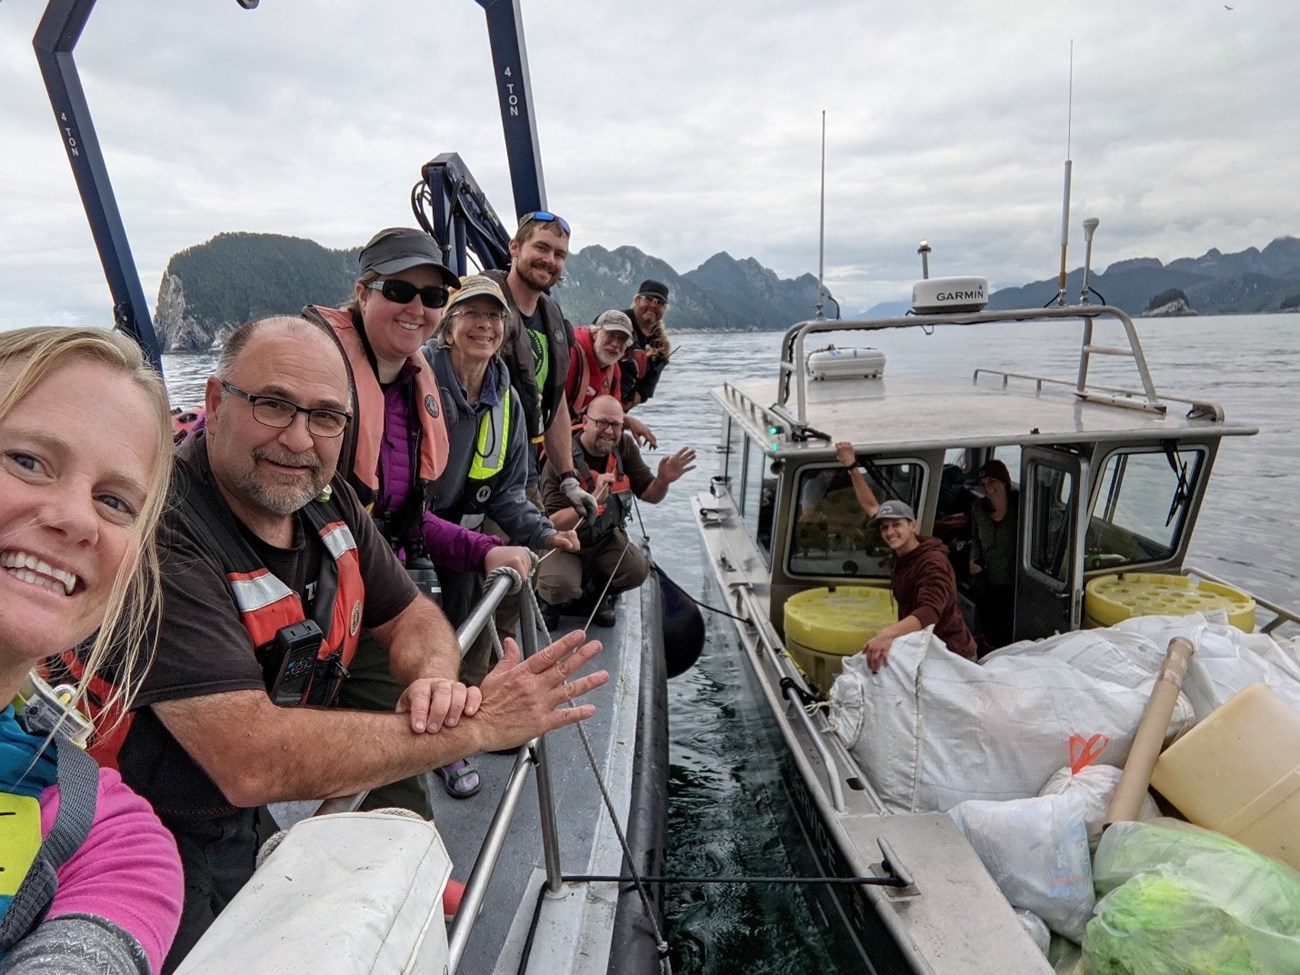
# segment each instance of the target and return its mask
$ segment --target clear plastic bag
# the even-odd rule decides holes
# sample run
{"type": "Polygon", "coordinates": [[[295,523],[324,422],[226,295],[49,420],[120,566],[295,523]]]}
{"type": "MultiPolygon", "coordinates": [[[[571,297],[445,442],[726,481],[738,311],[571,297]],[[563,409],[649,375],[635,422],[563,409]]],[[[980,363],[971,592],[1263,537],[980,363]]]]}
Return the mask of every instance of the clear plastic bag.
{"type": "Polygon", "coordinates": [[[1085,799],[1081,793],[1068,793],[1004,801],[968,800],[948,811],[1010,904],[1014,907],[1034,912],[1051,930],[1077,941],[1081,939],[1094,903],[1084,811],[1085,799]]]}
{"type": "Polygon", "coordinates": [[[1171,820],[1117,823],[1105,831],[1094,861],[1093,874],[1099,900],[1083,941],[1085,971],[1091,975],[1277,975],[1300,972],[1300,873],[1284,864],[1261,855],[1224,836],[1171,820]]]}

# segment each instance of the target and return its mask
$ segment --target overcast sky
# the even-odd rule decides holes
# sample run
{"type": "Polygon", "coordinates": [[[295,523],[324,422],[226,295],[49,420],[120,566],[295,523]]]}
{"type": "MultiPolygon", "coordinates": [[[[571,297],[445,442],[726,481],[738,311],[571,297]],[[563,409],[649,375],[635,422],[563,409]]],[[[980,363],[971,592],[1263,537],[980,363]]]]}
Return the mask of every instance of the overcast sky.
{"type": "MultiPolygon", "coordinates": [[[[1082,218],[1100,217],[1095,264],[1146,255],[1164,260],[1265,245],[1276,236],[1300,234],[1300,113],[1296,108],[1300,6],[1295,0],[1017,0],[919,3],[906,0],[658,0],[521,0],[549,206],[573,223],[573,246],[632,244],[686,272],[720,250],[756,258],[786,278],[817,269],[820,124],[827,111],[826,280],[848,307],[906,298],[919,270],[917,243],[930,240],[933,274],[984,274],[997,287],[1055,275],[1058,266],[1063,162],[1066,156],[1070,44],[1074,40],[1071,267],[1082,263],[1082,218]]],[[[230,0],[104,0],[96,9],[77,48],[77,61],[147,298],[153,302],[170,255],[228,229],[306,236],[333,248],[358,245],[379,227],[412,223],[408,197],[423,162],[444,151],[460,152],[503,216],[513,211],[483,11],[473,0],[266,0],[249,12],[230,0]]],[[[30,45],[44,0],[3,0],[0,20],[0,328],[39,322],[107,322],[111,302],[30,45]]]]}

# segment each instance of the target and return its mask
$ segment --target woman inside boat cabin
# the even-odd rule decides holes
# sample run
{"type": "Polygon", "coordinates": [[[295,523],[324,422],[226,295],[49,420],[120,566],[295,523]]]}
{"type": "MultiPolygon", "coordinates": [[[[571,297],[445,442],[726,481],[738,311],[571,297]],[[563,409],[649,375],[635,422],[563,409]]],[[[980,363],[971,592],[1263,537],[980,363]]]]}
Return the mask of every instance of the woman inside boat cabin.
{"type": "Polygon", "coordinates": [[[937,538],[921,535],[912,507],[898,499],[879,502],[860,469],[851,443],[836,443],[836,459],[848,469],[859,504],[879,530],[882,539],[892,551],[891,586],[898,609],[899,621],[881,630],[865,644],[862,651],[872,672],[887,664],[890,647],[895,638],[933,626],[935,635],[950,651],[973,660],[976,654],[976,642],[965,622],[958,604],[956,579],[946,544],[937,538]]]}
{"type": "Polygon", "coordinates": [[[978,472],[978,487],[984,496],[971,507],[970,569],[976,605],[979,635],[982,646],[990,650],[1012,643],[1018,500],[1008,469],[1001,460],[991,459],[978,472]]]}
{"type": "Polygon", "coordinates": [[[81,701],[106,665],[125,675],[109,693],[124,714],[152,648],[157,622],[158,562],[153,540],[171,469],[172,432],[165,389],[133,341],[101,329],[31,328],[0,333],[0,582],[0,756],[0,970],[8,975],[33,972],[79,975],[147,975],[158,970],[178,927],[184,885],[174,839],[146,802],[123,784],[116,771],[99,768],[68,736],[78,724],[53,698],[24,687],[30,671],[55,654],[89,640],[91,648],[72,700],[81,701]]]}

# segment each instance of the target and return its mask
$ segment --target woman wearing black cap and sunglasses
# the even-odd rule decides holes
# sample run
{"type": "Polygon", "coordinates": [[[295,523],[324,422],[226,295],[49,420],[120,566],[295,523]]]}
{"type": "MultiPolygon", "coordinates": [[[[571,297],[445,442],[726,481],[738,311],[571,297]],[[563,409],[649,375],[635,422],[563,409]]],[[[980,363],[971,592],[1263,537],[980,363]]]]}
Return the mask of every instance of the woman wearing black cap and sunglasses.
{"type": "MultiPolygon", "coordinates": [[[[327,327],[339,342],[348,360],[355,400],[355,418],[348,431],[340,466],[396,551],[410,563],[424,556],[442,568],[478,573],[509,565],[526,577],[532,565],[528,549],[503,545],[495,538],[438,518],[429,511],[433,483],[446,465],[448,441],[438,384],[419,350],[439,326],[451,289],[460,286],[459,278],[442,263],[440,249],[430,236],[415,229],[391,228],[378,232],[361,251],[353,299],[341,308],[307,306],[304,316],[327,327]]],[[[378,643],[363,636],[339,703],[346,708],[393,711],[402,690],[388,673],[387,654],[378,643]]],[[[432,819],[432,811],[422,775],[371,792],[362,808],[404,807],[432,819]]],[[[466,799],[480,790],[478,774],[466,760],[438,770],[450,795],[466,799]]]]}

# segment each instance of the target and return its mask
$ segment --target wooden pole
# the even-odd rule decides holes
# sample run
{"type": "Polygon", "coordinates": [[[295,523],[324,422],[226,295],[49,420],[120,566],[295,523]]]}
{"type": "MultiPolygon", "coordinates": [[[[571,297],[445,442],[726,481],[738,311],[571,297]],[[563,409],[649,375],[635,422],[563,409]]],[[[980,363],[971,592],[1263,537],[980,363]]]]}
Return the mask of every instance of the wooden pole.
{"type": "Polygon", "coordinates": [[[1147,791],[1152,771],[1163,745],[1186,671],[1195,647],[1187,638],[1175,637],[1169,643],[1165,657],[1146,706],[1108,812],[1107,823],[1136,819],[1147,791]]]}

